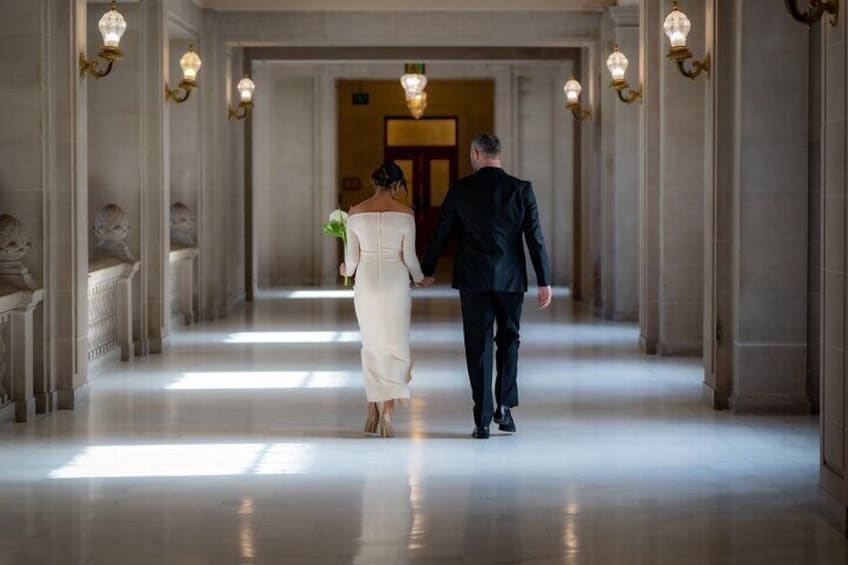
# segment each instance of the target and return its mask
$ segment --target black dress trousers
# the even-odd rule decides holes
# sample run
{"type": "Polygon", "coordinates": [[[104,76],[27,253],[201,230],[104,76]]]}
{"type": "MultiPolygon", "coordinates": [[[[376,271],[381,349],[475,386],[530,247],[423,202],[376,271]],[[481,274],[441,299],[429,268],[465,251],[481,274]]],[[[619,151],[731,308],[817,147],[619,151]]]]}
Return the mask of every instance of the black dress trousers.
{"type": "Polygon", "coordinates": [[[499,405],[512,408],[518,405],[517,373],[520,323],[520,318],[524,295],[518,292],[461,291],[461,300],[467,367],[474,404],[474,417],[476,426],[489,426],[494,412],[494,400],[499,405]],[[493,359],[496,359],[495,397],[493,402],[492,392],[493,359]],[[497,327],[496,336],[494,329],[496,323],[497,327]]]}

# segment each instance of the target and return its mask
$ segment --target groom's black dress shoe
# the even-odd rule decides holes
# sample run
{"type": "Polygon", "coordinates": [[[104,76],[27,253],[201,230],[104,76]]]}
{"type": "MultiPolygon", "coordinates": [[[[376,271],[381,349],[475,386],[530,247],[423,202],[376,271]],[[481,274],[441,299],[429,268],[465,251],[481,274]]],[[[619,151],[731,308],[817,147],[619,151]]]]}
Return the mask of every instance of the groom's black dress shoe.
{"type": "Polygon", "coordinates": [[[476,426],[471,436],[476,439],[489,439],[490,435],[489,426],[476,426]]]}
{"type": "Polygon", "coordinates": [[[499,424],[499,430],[505,432],[514,433],[517,431],[514,419],[509,408],[501,406],[498,406],[494,416],[494,421],[499,424]]]}

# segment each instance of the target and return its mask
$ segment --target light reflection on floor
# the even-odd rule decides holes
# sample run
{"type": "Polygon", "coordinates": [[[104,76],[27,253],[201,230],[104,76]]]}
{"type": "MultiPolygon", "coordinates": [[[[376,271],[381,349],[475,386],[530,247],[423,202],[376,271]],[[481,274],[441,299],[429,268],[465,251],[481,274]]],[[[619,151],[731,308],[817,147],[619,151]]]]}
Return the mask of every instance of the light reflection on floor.
{"type": "Polygon", "coordinates": [[[817,427],[813,417],[739,417],[705,408],[701,399],[702,367],[697,359],[653,359],[638,353],[636,326],[594,320],[561,291],[551,311],[539,313],[528,298],[522,342],[521,389],[517,436],[496,434],[488,443],[468,440],[470,407],[455,293],[444,288],[416,294],[413,309],[414,399],[396,415],[397,439],[363,438],[364,397],[360,386],[358,336],[349,291],[273,291],[227,320],[173,332],[166,353],[111,368],[94,378],[78,410],[57,412],[25,426],[3,426],[0,435],[0,563],[112,565],[187,564],[452,564],[491,563],[684,564],[688,565],[845,563],[846,541],[819,509],[817,427]]]}

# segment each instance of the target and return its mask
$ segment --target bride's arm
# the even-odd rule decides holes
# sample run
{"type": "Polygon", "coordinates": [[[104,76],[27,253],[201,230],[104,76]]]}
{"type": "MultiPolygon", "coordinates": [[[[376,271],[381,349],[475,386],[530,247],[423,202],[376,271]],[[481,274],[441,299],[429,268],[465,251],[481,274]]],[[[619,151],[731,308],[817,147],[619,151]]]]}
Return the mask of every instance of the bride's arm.
{"type": "Polygon", "coordinates": [[[411,215],[410,225],[403,237],[403,246],[402,253],[404,263],[408,270],[414,282],[418,283],[422,282],[425,278],[416,254],[416,247],[415,243],[416,231],[414,219],[411,215]]]}
{"type": "Polygon", "coordinates": [[[349,218],[346,230],[347,234],[347,244],[345,247],[345,259],[346,275],[349,277],[353,277],[357,269],[360,258],[360,246],[358,238],[350,226],[350,218],[349,218]]]}

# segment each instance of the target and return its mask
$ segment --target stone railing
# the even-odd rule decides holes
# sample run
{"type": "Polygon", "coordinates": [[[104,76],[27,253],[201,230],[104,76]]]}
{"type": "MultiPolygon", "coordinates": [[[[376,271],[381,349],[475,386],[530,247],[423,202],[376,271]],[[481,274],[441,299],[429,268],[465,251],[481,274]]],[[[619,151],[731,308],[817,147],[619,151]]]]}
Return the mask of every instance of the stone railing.
{"type": "Polygon", "coordinates": [[[109,353],[114,349],[121,348],[121,361],[128,361],[133,358],[132,325],[132,277],[139,267],[139,263],[116,262],[111,264],[105,261],[90,264],[88,282],[88,333],[89,343],[88,358],[93,361],[109,353]]]}
{"type": "Polygon", "coordinates": [[[172,317],[181,317],[185,325],[192,325],[196,320],[195,264],[199,251],[192,234],[194,222],[188,207],[181,203],[176,203],[171,206],[170,222],[171,228],[170,273],[170,297],[172,317]]]}
{"type": "Polygon", "coordinates": [[[32,244],[16,217],[0,214],[0,417],[5,418],[12,415],[17,422],[26,422],[35,413],[34,388],[34,352],[33,311],[43,299],[44,292],[35,281],[21,261],[32,244]]]}
{"type": "Polygon", "coordinates": [[[121,361],[132,360],[134,352],[132,336],[132,278],[139,268],[140,263],[134,260],[124,241],[129,231],[129,226],[124,213],[117,205],[109,204],[98,213],[94,230],[98,240],[96,251],[89,265],[88,288],[88,332],[89,344],[88,357],[91,362],[99,359],[119,348],[121,361]]]}

